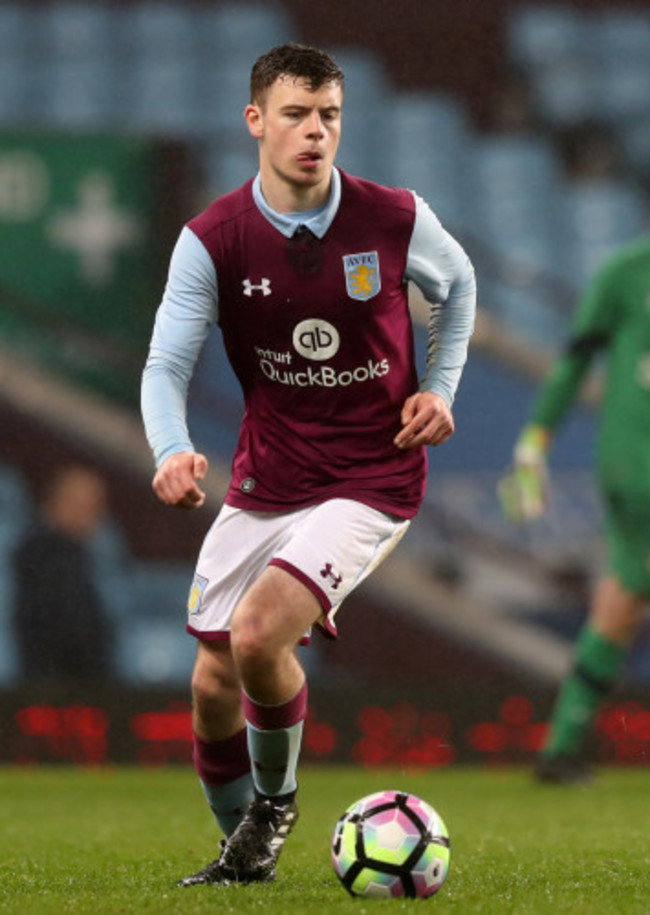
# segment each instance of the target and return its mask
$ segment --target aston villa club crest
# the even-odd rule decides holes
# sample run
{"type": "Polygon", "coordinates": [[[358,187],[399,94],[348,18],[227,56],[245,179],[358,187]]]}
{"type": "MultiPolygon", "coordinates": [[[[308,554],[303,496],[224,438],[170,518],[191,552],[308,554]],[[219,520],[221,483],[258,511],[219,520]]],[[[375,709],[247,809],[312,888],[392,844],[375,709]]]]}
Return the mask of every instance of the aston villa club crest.
{"type": "Polygon", "coordinates": [[[187,608],[190,615],[198,616],[202,611],[202,601],[205,590],[208,584],[208,579],[195,573],[188,599],[187,608]]]}
{"type": "Polygon", "coordinates": [[[362,301],[366,301],[377,295],[381,289],[381,281],[378,252],[374,251],[348,255],[343,256],[347,293],[351,298],[362,301]]]}

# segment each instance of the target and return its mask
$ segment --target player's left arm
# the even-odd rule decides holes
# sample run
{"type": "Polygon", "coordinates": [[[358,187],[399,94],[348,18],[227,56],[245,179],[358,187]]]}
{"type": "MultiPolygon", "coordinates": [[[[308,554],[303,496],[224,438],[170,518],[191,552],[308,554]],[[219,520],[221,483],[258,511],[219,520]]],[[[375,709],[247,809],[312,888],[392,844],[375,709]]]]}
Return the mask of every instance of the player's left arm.
{"type": "Polygon", "coordinates": [[[410,396],[403,405],[401,419],[403,427],[395,440],[397,447],[414,448],[424,444],[439,445],[454,433],[452,406],[466,360],[469,343],[474,327],[476,308],[476,284],[473,266],[460,244],[443,227],[423,199],[414,194],[416,209],[414,227],[407,258],[406,279],[415,282],[430,306],[426,370],[417,393],[410,396]]]}
{"type": "Polygon", "coordinates": [[[451,408],[440,395],[430,391],[420,391],[407,398],[402,409],[401,416],[402,428],[394,440],[394,444],[401,449],[410,449],[426,445],[436,446],[441,444],[453,434],[455,427],[451,408]]]}

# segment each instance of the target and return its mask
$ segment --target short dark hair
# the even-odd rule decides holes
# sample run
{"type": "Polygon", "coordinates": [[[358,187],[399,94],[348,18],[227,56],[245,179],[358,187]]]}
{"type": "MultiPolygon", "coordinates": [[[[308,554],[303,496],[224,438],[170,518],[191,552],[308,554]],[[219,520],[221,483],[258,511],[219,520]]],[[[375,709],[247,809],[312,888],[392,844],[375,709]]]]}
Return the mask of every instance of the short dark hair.
{"type": "Polygon", "coordinates": [[[266,92],[281,75],[307,80],[313,92],[328,83],[336,83],[343,87],[344,81],[344,73],[330,55],[319,49],[299,43],[287,43],[273,48],[259,57],[252,68],[250,86],[252,103],[261,103],[266,92]]]}

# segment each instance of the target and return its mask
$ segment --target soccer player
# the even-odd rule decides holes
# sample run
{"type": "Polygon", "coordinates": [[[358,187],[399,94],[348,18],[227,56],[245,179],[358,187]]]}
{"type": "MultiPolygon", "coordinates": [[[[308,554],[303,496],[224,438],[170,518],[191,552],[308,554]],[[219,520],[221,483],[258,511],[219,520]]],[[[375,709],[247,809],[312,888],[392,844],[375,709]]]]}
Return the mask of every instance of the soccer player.
{"type": "Polygon", "coordinates": [[[505,511],[521,520],[541,517],[547,505],[547,454],[556,430],[574,402],[592,358],[601,352],[607,355],[606,383],[598,434],[597,478],[604,505],[608,567],[594,591],[589,614],[575,647],[573,668],[562,685],[553,712],[549,732],[535,769],[540,780],[557,783],[584,783],[591,778],[584,756],[584,744],[600,704],[619,674],[627,649],[636,634],[650,591],[650,241],[644,238],[619,251],[601,270],[585,293],[575,315],[569,342],[542,388],[515,446],[513,475],[503,481],[502,492],[505,511]]]}
{"type": "Polygon", "coordinates": [[[210,324],[219,324],[229,359],[246,399],[226,500],[201,549],[188,604],[189,630],[199,641],[192,681],[195,766],[208,802],[225,836],[219,858],[180,884],[272,881],[283,842],[297,819],[296,771],[307,704],[307,684],[295,651],[316,623],[327,635],[336,636],[335,613],[344,599],[388,554],[404,534],[423,497],[426,473],[425,445],[440,445],[455,431],[451,407],[465,360],[475,309],[475,281],[471,262],[422,200],[410,191],[383,187],[344,173],[333,165],[340,137],[344,75],[328,54],[299,44],[276,47],[257,60],[251,73],[251,100],[244,113],[248,130],[259,146],[259,174],[240,188],[217,200],[183,228],[171,259],[168,281],[156,320],[143,379],[142,402],[146,432],[156,459],[155,493],[167,505],[194,508],[203,505],[207,458],[194,450],[185,420],[187,386],[210,324]],[[418,384],[407,298],[411,279],[431,304],[430,348],[423,380],[418,384]]]}

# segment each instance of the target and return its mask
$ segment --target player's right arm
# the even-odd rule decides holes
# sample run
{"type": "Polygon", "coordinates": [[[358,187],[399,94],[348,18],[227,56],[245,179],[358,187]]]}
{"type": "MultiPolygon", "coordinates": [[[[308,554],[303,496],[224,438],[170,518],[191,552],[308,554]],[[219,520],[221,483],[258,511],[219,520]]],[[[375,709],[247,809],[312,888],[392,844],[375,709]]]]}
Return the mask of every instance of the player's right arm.
{"type": "Polygon", "coordinates": [[[204,455],[196,454],[187,427],[187,391],[201,348],[216,317],[217,301],[216,273],[212,262],[203,245],[188,228],[184,228],[172,254],[166,288],[157,313],[148,356],[142,379],[141,406],[146,435],[154,456],[157,470],[153,482],[154,491],[165,504],[186,508],[199,507],[206,497],[197,484],[206,474],[208,463],[204,455]]]}
{"type": "Polygon", "coordinates": [[[197,508],[202,506],[205,500],[205,493],[197,484],[204,478],[208,468],[208,462],[205,456],[199,453],[183,451],[172,455],[165,460],[155,473],[152,486],[158,497],[165,504],[181,508],[197,508]]]}

